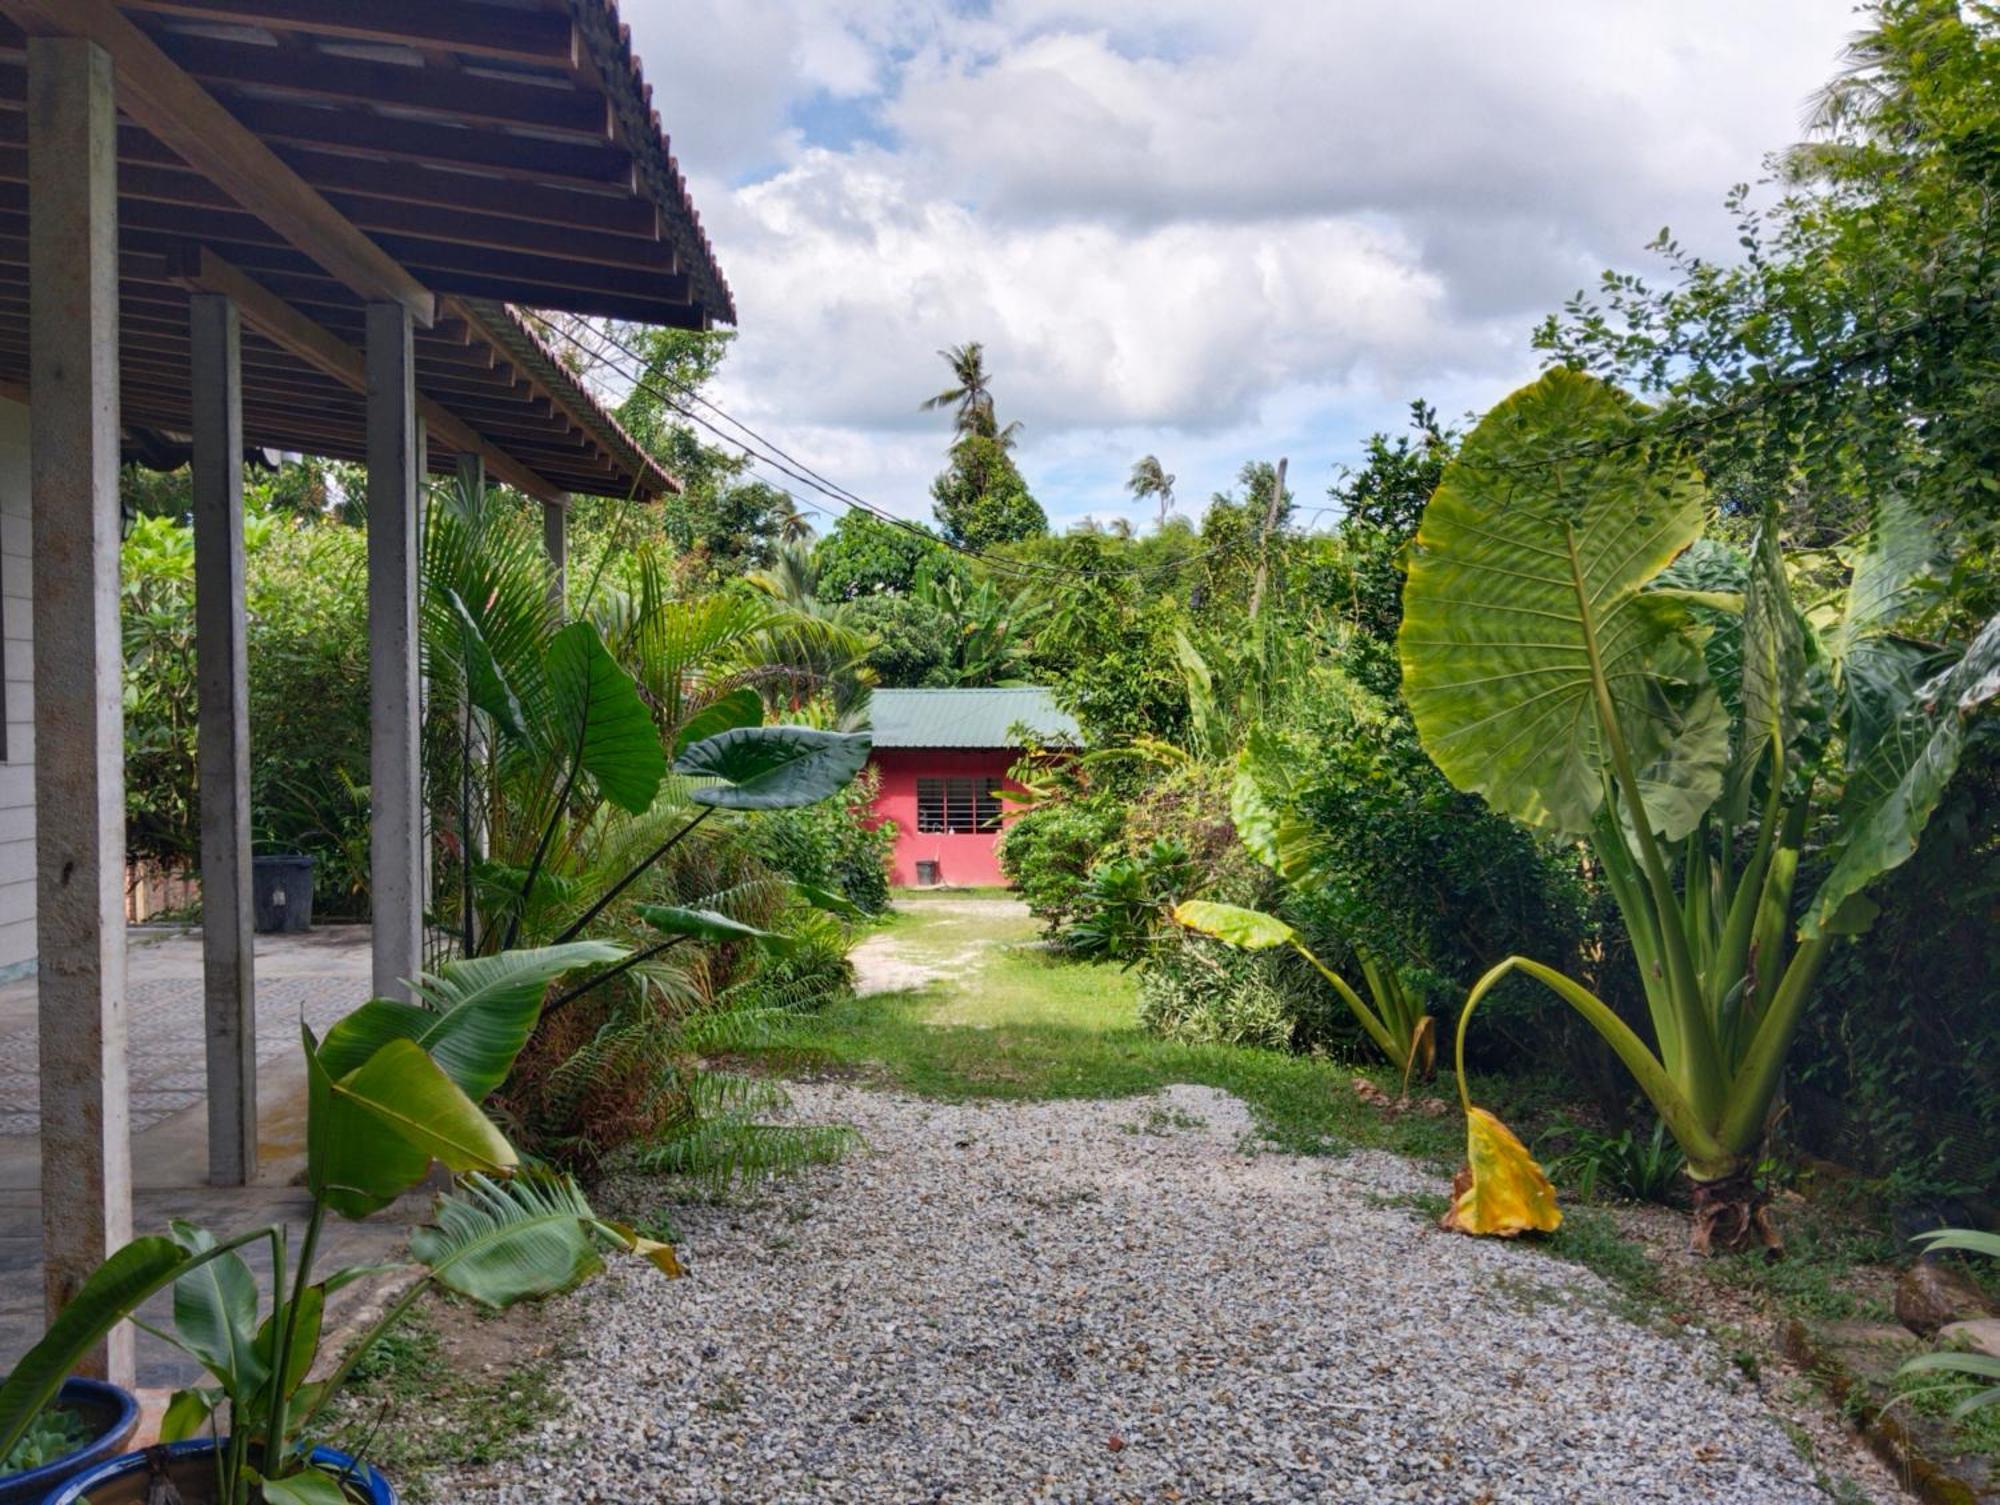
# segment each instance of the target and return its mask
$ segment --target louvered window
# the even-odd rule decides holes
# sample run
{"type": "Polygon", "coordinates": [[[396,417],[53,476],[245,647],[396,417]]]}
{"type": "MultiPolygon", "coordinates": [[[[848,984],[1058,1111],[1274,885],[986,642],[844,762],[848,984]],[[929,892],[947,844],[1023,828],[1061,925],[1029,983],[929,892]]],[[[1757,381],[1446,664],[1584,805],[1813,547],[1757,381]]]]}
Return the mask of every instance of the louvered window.
{"type": "Polygon", "coordinates": [[[917,782],[918,832],[932,834],[963,834],[999,831],[1002,811],[997,781],[971,778],[919,778],[917,782]]]}

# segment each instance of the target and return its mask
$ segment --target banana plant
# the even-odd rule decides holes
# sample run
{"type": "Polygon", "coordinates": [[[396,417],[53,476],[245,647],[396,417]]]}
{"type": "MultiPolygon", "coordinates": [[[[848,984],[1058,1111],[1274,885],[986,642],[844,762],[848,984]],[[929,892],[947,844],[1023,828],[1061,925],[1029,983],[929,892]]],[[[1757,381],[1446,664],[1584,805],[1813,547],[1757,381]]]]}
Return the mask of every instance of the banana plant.
{"type": "Polygon", "coordinates": [[[1182,927],[1240,950],[1260,951],[1289,947],[1315,968],[1337,993],[1361,1027],[1402,1074],[1405,1097],[1413,1072],[1430,1070],[1435,1060],[1434,1022],[1394,971],[1367,954],[1356,952],[1374,1003],[1365,1000],[1302,941],[1295,929],[1278,917],[1253,909],[1205,900],[1186,900],[1174,906],[1171,916],[1182,927]]]}
{"type": "Polygon", "coordinates": [[[1504,400],[1478,427],[1440,481],[1411,550],[1399,644],[1405,692],[1424,748],[1453,784],[1528,825],[1588,843],[1625,921],[1647,1002],[1650,1042],[1587,988],[1544,963],[1514,955],[1497,964],[1471,989],[1456,1032],[1461,1079],[1466,1028],[1479,1002],[1515,971],[1540,981],[1583,1015],[1625,1065],[1687,1156],[1695,1193],[1694,1249],[1781,1244],[1754,1174],[1790,1043],[1832,945],[1871,921],[1870,884],[1908,858],[2000,686],[2000,618],[1955,654],[1897,633],[1927,589],[1936,545],[1920,519],[1893,497],[1879,501],[1844,594],[1820,631],[1794,601],[1774,518],[1766,517],[1746,558],[1703,540],[1709,497],[1692,463],[1647,425],[1645,410],[1608,384],[1558,369],[1504,400]],[[1827,874],[1810,898],[1793,892],[1809,836],[1826,841],[1827,874]]]}
{"type": "Polygon", "coordinates": [[[162,1442],[215,1432],[220,1505],[344,1505],[354,1480],[337,1477],[312,1461],[328,1408],[357,1362],[425,1290],[438,1285],[493,1309],[567,1290],[600,1270],[605,1249],[639,1254],[669,1276],[680,1273],[672,1248],[596,1215],[571,1179],[527,1167],[477,1103],[504,1077],[533,1028],[550,985],[566,972],[622,958],[620,947],[588,941],[454,962],[412,981],[416,1003],[377,998],[344,1017],[320,1040],[301,1026],[308,1085],[306,1185],[312,1204],[295,1259],[286,1226],[274,1223],[219,1238],[186,1221],[128,1243],[96,1270],[0,1387],[0,1457],[8,1453],[79,1361],[122,1321],[132,1321],[191,1355],[209,1379],[174,1394],[163,1417],[162,1442]],[[420,1184],[436,1161],[454,1173],[454,1183],[410,1241],[411,1264],[318,1269],[319,1246],[328,1214],[364,1219],[420,1184]],[[416,1277],[321,1379],[313,1379],[330,1298],[355,1280],[401,1268],[416,1277]],[[152,1327],[136,1315],[149,1297],[172,1289],[172,1332],[152,1327]],[[273,1284],[267,1303],[241,1251],[260,1244],[268,1249],[273,1284]]]}

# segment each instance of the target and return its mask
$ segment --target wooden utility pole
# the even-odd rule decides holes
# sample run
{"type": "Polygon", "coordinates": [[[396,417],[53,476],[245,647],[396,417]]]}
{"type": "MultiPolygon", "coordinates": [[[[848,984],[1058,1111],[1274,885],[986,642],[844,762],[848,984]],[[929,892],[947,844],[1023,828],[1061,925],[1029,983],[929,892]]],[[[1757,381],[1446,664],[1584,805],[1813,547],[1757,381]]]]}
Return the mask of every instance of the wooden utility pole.
{"type": "Polygon", "coordinates": [[[1254,626],[1258,617],[1268,578],[1270,536],[1276,525],[1283,498],[1288,460],[1282,456],[1277,463],[1260,541],[1260,555],[1249,613],[1250,623],[1254,626]]]}

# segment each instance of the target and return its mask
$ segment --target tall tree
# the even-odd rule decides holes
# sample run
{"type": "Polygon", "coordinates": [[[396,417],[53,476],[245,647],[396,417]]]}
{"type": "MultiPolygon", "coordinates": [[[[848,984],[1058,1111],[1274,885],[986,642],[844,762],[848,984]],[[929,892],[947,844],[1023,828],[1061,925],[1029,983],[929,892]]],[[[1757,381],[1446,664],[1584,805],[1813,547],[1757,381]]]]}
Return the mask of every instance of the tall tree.
{"type": "Polygon", "coordinates": [[[1134,464],[1127,488],[1135,498],[1143,501],[1150,497],[1157,498],[1160,511],[1160,524],[1163,529],[1174,500],[1175,475],[1165,473],[1156,455],[1148,454],[1134,464]]]}
{"type": "Polygon", "coordinates": [[[1000,440],[984,433],[966,433],[952,446],[950,463],[932,484],[935,515],[949,543],[973,551],[1046,534],[1048,520],[1000,440]]]}
{"type": "Polygon", "coordinates": [[[954,431],[957,436],[977,435],[995,440],[1003,450],[1012,450],[1021,425],[1016,421],[1002,428],[998,423],[981,341],[971,341],[937,352],[951,369],[953,385],[925,400],[919,407],[923,412],[954,408],[954,431]]]}

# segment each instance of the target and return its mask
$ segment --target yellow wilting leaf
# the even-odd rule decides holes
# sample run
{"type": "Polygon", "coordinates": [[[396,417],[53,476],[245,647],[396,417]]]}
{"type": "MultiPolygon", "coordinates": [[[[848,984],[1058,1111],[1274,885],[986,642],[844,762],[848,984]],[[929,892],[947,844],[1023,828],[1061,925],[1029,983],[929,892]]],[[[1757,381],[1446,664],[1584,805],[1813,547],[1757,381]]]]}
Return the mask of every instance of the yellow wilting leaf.
{"type": "Polygon", "coordinates": [[[1455,1180],[1453,1201],[1440,1226],[1469,1234],[1514,1237],[1525,1231],[1553,1232],[1562,1222],[1553,1186],[1521,1141],[1498,1119],[1481,1108],[1467,1107],[1468,1163],[1455,1180]]]}
{"type": "Polygon", "coordinates": [[[628,1251],[644,1258],[668,1278],[681,1278],[685,1273],[672,1244],[647,1238],[628,1225],[604,1219],[604,1224],[625,1242],[628,1251]]]}

